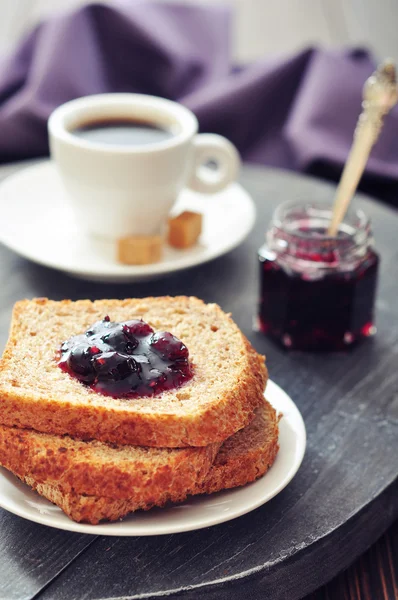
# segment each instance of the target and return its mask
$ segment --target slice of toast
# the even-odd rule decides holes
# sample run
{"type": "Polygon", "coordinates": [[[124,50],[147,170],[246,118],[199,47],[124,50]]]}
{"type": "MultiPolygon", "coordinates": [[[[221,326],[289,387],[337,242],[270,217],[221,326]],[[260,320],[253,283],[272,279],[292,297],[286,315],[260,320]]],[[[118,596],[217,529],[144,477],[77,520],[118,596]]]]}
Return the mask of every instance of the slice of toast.
{"type": "Polygon", "coordinates": [[[212,443],[221,442],[249,423],[255,409],[261,402],[267,378],[264,358],[258,355],[232,320],[216,304],[206,304],[196,298],[186,297],[161,297],[141,299],[55,302],[45,299],[26,300],[15,304],[9,339],[0,366],[0,423],[55,434],[66,434],[83,439],[96,439],[112,443],[159,447],[207,446],[212,443]],[[155,396],[130,399],[117,399],[100,395],[57,367],[56,354],[64,340],[81,333],[108,314],[113,322],[141,318],[157,330],[170,331],[187,345],[194,370],[194,377],[181,387],[155,396]]]}
{"type": "Polygon", "coordinates": [[[21,478],[27,474],[32,477],[39,483],[57,484],[64,494],[77,491],[81,494],[93,496],[100,495],[116,499],[133,499],[138,507],[150,505],[162,498],[177,497],[188,489],[192,491],[204,479],[212,464],[221,444],[215,443],[205,447],[173,449],[132,446],[119,446],[94,440],[84,441],[72,438],[66,435],[62,436],[43,433],[31,430],[0,425],[0,464],[21,478]]]}
{"type": "MultiPolygon", "coordinates": [[[[278,451],[278,418],[275,411],[266,400],[256,411],[254,419],[248,426],[231,437],[222,445],[208,474],[194,485],[184,489],[160,487],[150,500],[145,500],[134,490],[130,497],[110,497],[103,493],[92,495],[81,492],[88,487],[79,475],[75,486],[71,486],[71,481],[64,487],[63,481],[58,483],[47,478],[39,477],[33,466],[29,470],[17,468],[4,458],[4,451],[7,446],[7,437],[14,435],[3,426],[4,433],[0,441],[0,463],[2,456],[3,464],[39,493],[57,505],[74,521],[96,524],[103,520],[114,521],[138,509],[147,510],[154,506],[164,506],[168,501],[177,502],[183,501],[191,494],[213,493],[225,489],[241,486],[255,480],[264,474],[274,462],[278,451]]],[[[61,445],[63,438],[27,431],[27,437],[41,436],[43,448],[53,447],[56,438],[61,445]]],[[[30,445],[25,438],[23,448],[30,445]]],[[[86,442],[74,442],[78,447],[86,442]]],[[[173,452],[186,452],[185,449],[173,452]]],[[[54,460],[59,461],[58,453],[54,460]]],[[[154,449],[148,449],[149,455],[154,449]]],[[[105,487],[104,492],[110,489],[105,487]]],[[[13,449],[12,454],[18,449],[13,449]]],[[[70,465],[70,471],[74,470],[70,465]]]]}

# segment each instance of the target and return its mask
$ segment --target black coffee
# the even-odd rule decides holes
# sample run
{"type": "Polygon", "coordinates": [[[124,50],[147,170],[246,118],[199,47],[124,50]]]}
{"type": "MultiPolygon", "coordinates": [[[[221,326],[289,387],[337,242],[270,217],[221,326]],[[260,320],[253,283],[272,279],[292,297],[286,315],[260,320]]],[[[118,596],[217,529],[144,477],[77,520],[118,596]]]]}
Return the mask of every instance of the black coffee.
{"type": "Polygon", "coordinates": [[[121,146],[135,146],[152,144],[167,140],[173,137],[176,132],[171,129],[161,127],[153,123],[136,120],[129,120],[121,119],[119,120],[102,120],[88,123],[72,130],[73,134],[90,142],[121,146]]]}

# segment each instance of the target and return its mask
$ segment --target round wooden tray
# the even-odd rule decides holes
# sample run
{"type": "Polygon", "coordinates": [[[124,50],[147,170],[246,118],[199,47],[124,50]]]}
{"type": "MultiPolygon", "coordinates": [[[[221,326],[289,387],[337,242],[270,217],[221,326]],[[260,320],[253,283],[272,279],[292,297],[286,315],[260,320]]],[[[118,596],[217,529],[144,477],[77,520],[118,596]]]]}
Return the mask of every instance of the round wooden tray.
{"type": "MultiPolygon", "coordinates": [[[[389,526],[397,515],[398,433],[398,381],[396,370],[398,347],[398,263],[396,255],[398,228],[397,213],[360,195],[357,202],[372,218],[377,246],[382,258],[377,310],[377,337],[346,353],[326,354],[286,353],[252,330],[252,318],[256,311],[258,274],[257,253],[272,212],[278,203],[287,200],[332,198],[333,188],[325,183],[280,171],[246,167],[241,180],[256,202],[258,214],[255,230],[243,245],[228,255],[209,264],[156,282],[118,286],[86,283],[29,263],[1,248],[1,275],[12,283],[2,289],[2,325],[3,343],[12,302],[23,297],[48,296],[54,299],[116,297],[174,294],[198,295],[207,301],[217,302],[227,311],[231,311],[235,320],[259,351],[266,354],[271,377],[291,395],[301,411],[307,427],[308,446],[302,467],[290,485],[273,500],[250,514],[225,524],[197,532],[152,538],[93,538],[49,530],[34,524],[24,524],[25,529],[45,535],[53,552],[62,550],[69,542],[76,550],[65,554],[65,561],[54,567],[48,554],[47,579],[30,577],[28,588],[42,599],[99,598],[179,598],[295,600],[323,584],[355,559],[389,526]]],[[[18,528],[14,525],[3,543],[17,545],[18,528]]],[[[13,566],[0,568],[3,581],[13,575],[13,566]]],[[[0,512],[0,526],[6,521],[5,513],[0,512]]]]}

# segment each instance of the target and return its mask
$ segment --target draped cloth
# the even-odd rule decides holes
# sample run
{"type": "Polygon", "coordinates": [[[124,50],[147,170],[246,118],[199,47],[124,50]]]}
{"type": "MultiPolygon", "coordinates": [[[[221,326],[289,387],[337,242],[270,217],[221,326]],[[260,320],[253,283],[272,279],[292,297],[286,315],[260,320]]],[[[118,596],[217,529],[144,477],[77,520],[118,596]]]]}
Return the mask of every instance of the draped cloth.
{"type": "MultiPolygon", "coordinates": [[[[197,114],[201,132],[216,132],[229,138],[238,147],[243,160],[310,173],[336,180],[347,157],[356,121],[360,111],[363,84],[376,66],[372,57],[364,50],[336,51],[310,48],[292,56],[267,57],[245,66],[234,65],[231,56],[231,14],[225,7],[163,4],[137,2],[117,5],[90,5],[66,14],[51,17],[38,26],[22,41],[13,54],[0,62],[0,162],[48,155],[47,119],[52,110],[62,103],[80,96],[109,92],[137,92],[160,96],[181,102],[197,114]]],[[[361,187],[393,203],[398,203],[398,109],[388,115],[382,135],[372,153],[361,187]]]]}

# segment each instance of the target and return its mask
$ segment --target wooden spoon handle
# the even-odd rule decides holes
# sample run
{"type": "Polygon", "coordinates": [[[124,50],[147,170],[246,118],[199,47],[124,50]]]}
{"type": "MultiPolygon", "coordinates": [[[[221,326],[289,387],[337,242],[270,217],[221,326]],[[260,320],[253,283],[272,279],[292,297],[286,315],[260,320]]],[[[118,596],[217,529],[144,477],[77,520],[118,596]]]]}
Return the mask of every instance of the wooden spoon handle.
{"type": "Polygon", "coordinates": [[[358,120],[354,135],[353,143],[339,183],[333,208],[332,218],[328,230],[328,236],[336,236],[341,222],[344,217],[364,170],[372,148],[377,140],[383,124],[383,118],[396,103],[398,99],[395,66],[391,61],[385,61],[372,75],[366,82],[364,87],[362,104],[363,110],[358,120]]]}
{"type": "Polygon", "coordinates": [[[354,194],[365,167],[374,142],[374,128],[369,121],[361,130],[361,134],[356,136],[343,171],[337,190],[333,210],[332,219],[328,231],[328,235],[333,237],[337,234],[340,224],[344,218],[351,200],[354,194]]]}

